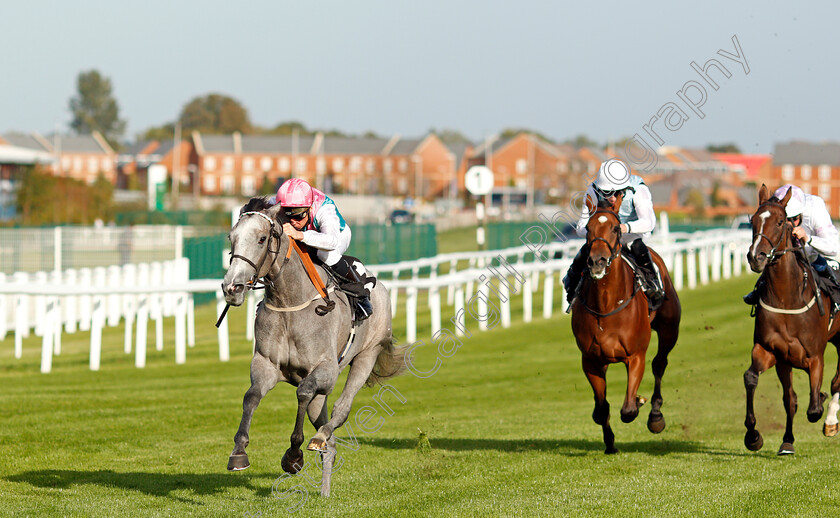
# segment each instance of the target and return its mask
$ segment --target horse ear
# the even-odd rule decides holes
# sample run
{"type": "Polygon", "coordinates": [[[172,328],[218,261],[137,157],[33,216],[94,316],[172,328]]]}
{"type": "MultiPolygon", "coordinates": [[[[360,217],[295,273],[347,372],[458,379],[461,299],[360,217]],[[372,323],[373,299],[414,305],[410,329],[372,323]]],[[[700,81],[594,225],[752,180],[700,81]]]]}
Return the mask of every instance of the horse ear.
{"type": "Polygon", "coordinates": [[[281,206],[279,203],[270,207],[266,212],[269,217],[276,221],[281,222],[279,215],[281,214],[281,206]]]}
{"type": "Polygon", "coordinates": [[[769,193],[767,188],[765,184],[762,184],[761,188],[759,190],[758,197],[758,201],[759,205],[761,205],[766,202],[769,198],[769,193]]]}
{"type": "Polygon", "coordinates": [[[593,214],[595,211],[595,205],[592,200],[590,196],[586,196],[585,199],[585,204],[589,214],[593,214]]]}
{"type": "Polygon", "coordinates": [[[620,208],[623,201],[623,198],[625,194],[623,190],[622,192],[618,193],[614,202],[612,208],[614,212],[618,212],[619,208],[620,208]]]}
{"type": "Polygon", "coordinates": [[[780,202],[783,207],[787,207],[786,206],[791,197],[792,193],[792,188],[789,188],[786,193],[785,195],[780,202]]]}

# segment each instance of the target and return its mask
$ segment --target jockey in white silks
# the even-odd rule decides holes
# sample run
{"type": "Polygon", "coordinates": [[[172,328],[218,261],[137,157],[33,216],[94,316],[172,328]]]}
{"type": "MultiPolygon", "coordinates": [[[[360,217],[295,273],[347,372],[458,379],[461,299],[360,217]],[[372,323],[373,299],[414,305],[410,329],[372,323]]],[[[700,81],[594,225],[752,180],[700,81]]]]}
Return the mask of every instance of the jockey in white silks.
{"type": "Polygon", "coordinates": [[[352,234],[349,226],[343,218],[332,200],[322,192],[310,186],[304,179],[293,178],[284,182],[277,191],[276,202],[280,204],[285,215],[291,220],[283,225],[283,230],[289,237],[316,249],[318,258],[340,276],[360,285],[363,289],[361,296],[357,297],[356,320],[364,320],[372,314],[372,308],[369,298],[370,293],[364,266],[358,259],[344,255],[350,244],[352,234]]]}
{"type": "MultiPolygon", "coordinates": [[[[832,221],[824,200],[818,196],[804,193],[802,189],[789,183],[775,190],[774,199],[781,200],[791,190],[791,196],[785,208],[787,220],[793,225],[792,233],[802,244],[805,255],[818,274],[837,285],[837,279],[835,271],[837,267],[836,261],[832,260],[832,266],[827,262],[826,257],[833,257],[840,253],[840,236],[832,221]]],[[[760,284],[764,282],[762,275],[757,282],[755,288],[748,294],[744,296],[744,300],[747,304],[754,305],[758,304],[760,284]]],[[[833,300],[837,296],[832,294],[833,300]]]]}
{"type": "MultiPolygon", "coordinates": [[[[614,202],[619,193],[623,193],[624,197],[618,212],[621,232],[620,242],[630,253],[643,274],[644,290],[650,301],[651,310],[658,308],[664,299],[664,291],[661,279],[644,241],[651,233],[655,226],[655,214],[653,208],[651,193],[641,177],[631,174],[629,167],[621,160],[611,159],[601,163],[598,177],[587,189],[586,196],[591,199],[597,208],[599,201],[614,202]]],[[[585,243],[581,248],[563,280],[567,293],[567,300],[571,303],[577,295],[577,289],[583,274],[589,253],[589,246],[585,243]]],[[[590,217],[589,209],[584,202],[581,216],[576,226],[576,234],[581,237],[586,237],[586,226],[590,217]]]]}

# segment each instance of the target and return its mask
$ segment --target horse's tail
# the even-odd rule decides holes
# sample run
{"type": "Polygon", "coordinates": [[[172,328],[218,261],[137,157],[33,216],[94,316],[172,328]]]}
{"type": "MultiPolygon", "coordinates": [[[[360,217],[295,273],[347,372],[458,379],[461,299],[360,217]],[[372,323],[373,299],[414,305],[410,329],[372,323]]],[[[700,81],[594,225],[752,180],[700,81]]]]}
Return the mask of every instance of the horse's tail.
{"type": "Polygon", "coordinates": [[[401,374],[405,371],[406,367],[404,360],[405,349],[409,346],[403,346],[399,347],[395,345],[396,340],[392,336],[383,343],[382,350],[377,357],[375,364],[369,377],[366,382],[366,386],[372,386],[389,378],[395,377],[401,374]]]}

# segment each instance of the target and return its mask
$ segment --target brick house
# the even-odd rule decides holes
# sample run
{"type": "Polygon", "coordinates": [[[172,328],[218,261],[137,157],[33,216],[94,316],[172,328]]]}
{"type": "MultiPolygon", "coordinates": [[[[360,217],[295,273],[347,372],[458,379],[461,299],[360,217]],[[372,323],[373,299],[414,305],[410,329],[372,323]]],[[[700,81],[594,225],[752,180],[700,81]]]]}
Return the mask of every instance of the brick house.
{"type": "MultiPolygon", "coordinates": [[[[575,150],[569,146],[558,146],[547,142],[531,134],[523,132],[509,139],[499,139],[478,144],[467,160],[468,166],[479,165],[487,165],[494,173],[495,186],[494,191],[498,194],[521,197],[532,189],[538,202],[545,197],[558,198],[566,196],[575,190],[584,167],[575,150]]],[[[463,189],[463,177],[459,177],[459,187],[463,189]]]]}
{"type": "Polygon", "coordinates": [[[51,154],[56,159],[49,168],[54,175],[72,178],[92,184],[101,173],[111,183],[116,183],[116,163],[117,155],[104,138],[97,132],[85,135],[51,135],[46,137],[34,132],[29,134],[11,133],[4,135],[4,139],[12,145],[39,152],[51,154]]]}
{"type": "Polygon", "coordinates": [[[830,214],[834,219],[840,217],[840,143],[832,142],[824,143],[790,142],[777,144],[774,149],[772,166],[770,176],[766,180],[768,188],[774,189],[788,183],[797,185],[802,188],[804,192],[818,195],[825,201],[830,214]]]}

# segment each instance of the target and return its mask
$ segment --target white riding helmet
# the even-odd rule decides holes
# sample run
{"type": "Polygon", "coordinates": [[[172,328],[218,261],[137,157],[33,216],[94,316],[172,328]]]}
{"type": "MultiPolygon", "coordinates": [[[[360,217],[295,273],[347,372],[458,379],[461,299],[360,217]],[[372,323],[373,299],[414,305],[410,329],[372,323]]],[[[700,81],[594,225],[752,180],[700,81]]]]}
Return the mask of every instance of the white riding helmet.
{"type": "Polygon", "coordinates": [[[594,187],[603,192],[610,192],[627,188],[629,186],[631,173],[629,168],[622,160],[610,159],[601,164],[598,176],[594,183],[594,187]]]}
{"type": "Polygon", "coordinates": [[[804,202],[805,196],[803,191],[798,187],[790,184],[786,184],[779,188],[774,194],[775,197],[780,200],[786,195],[789,189],[792,189],[791,196],[785,208],[787,218],[793,218],[802,214],[804,209],[804,202]]]}

